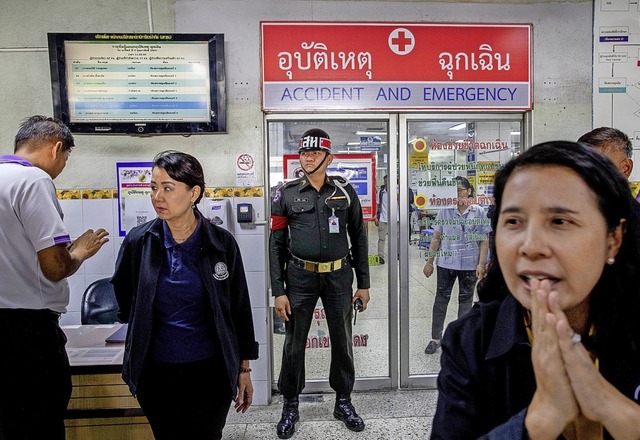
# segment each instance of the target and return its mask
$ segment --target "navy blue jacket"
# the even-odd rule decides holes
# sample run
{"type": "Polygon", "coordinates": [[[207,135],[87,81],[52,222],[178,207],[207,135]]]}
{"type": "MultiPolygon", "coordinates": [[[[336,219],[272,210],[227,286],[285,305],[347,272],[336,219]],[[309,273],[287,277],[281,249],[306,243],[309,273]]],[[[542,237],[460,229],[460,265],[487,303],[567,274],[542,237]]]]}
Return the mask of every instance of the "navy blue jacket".
{"type": "MultiPolygon", "coordinates": [[[[476,303],[470,312],[447,327],[442,344],[441,369],[438,379],[438,401],[431,432],[431,439],[500,439],[509,440],[528,439],[524,423],[527,408],[532,399],[536,386],[531,357],[531,348],[524,323],[522,306],[509,294],[504,300],[487,303],[476,303]]],[[[640,365],[633,374],[622,377],[611,372],[612,360],[599,358],[600,371],[607,380],[626,396],[639,403],[640,381],[640,365]]],[[[605,439],[611,438],[605,431],[605,439]]]]}
{"type": "MultiPolygon", "coordinates": [[[[202,246],[199,252],[198,264],[204,287],[210,300],[216,333],[224,358],[231,390],[236,394],[240,360],[258,359],[258,344],[255,340],[250,300],[240,251],[234,237],[227,231],[210,223],[197,212],[201,222],[202,246]]],[[[135,396],[143,364],[147,355],[153,329],[153,303],[164,256],[162,220],[156,219],[132,229],[126,236],[119,251],[115,272],[111,280],[120,309],[118,316],[121,321],[129,323],[124,355],[122,376],[135,396]]]]}

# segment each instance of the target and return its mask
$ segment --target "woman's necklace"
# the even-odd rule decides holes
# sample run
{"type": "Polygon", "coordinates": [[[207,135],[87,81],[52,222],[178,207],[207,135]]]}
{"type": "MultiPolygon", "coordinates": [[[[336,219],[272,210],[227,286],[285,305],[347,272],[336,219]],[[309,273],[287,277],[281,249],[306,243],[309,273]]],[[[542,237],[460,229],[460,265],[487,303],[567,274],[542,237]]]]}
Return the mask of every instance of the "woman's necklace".
{"type": "Polygon", "coordinates": [[[181,243],[185,242],[192,234],[195,230],[197,226],[198,219],[197,221],[197,219],[194,215],[191,225],[187,228],[186,233],[183,237],[178,237],[174,235],[172,230],[172,236],[175,242],[180,244],[181,243]]]}

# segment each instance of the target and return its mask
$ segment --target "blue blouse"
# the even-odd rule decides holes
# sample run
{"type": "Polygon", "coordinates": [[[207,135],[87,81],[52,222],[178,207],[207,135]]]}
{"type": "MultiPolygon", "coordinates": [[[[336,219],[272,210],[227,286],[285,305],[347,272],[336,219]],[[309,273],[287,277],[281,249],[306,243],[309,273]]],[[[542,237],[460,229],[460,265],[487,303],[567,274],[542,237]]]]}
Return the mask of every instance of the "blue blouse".
{"type": "Polygon", "coordinates": [[[178,244],[174,241],[166,222],[163,222],[165,254],[153,306],[154,319],[152,329],[151,359],[164,362],[191,362],[213,357],[216,350],[216,337],[213,322],[213,315],[198,267],[198,254],[201,247],[201,218],[193,234],[184,243],[178,244]]]}

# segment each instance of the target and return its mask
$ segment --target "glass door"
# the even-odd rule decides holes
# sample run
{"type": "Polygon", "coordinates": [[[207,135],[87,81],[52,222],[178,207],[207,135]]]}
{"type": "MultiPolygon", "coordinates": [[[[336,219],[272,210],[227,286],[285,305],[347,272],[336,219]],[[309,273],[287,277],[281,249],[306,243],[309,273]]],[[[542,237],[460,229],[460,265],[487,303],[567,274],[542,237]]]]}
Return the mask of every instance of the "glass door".
{"type": "Polygon", "coordinates": [[[475,280],[453,276],[464,274],[461,261],[463,252],[480,252],[482,241],[489,239],[487,212],[492,202],[493,178],[496,168],[521,152],[524,126],[523,114],[442,114],[438,115],[401,115],[399,120],[400,170],[400,192],[401,205],[412,205],[405,210],[400,210],[400,363],[401,387],[435,386],[435,380],[439,371],[441,351],[437,342],[449,322],[468,309],[467,301],[459,302],[459,280],[463,279],[463,292],[470,292],[475,298],[475,280]],[[427,261],[432,262],[434,272],[427,277],[424,270],[427,261]],[[447,304],[447,275],[454,283],[447,304]],[[431,248],[434,231],[441,232],[439,243],[431,248]],[[465,196],[464,205],[457,203],[465,196]],[[436,343],[427,348],[432,340],[436,343]]]}
{"type": "MultiPolygon", "coordinates": [[[[322,128],[331,137],[334,160],[329,169],[329,174],[340,174],[348,179],[359,195],[368,232],[370,277],[371,281],[369,308],[358,316],[353,329],[353,349],[356,372],[356,389],[367,389],[397,387],[398,379],[398,322],[397,283],[398,275],[397,257],[398,242],[390,237],[397,237],[397,222],[389,222],[385,240],[380,240],[380,227],[376,225],[380,188],[385,176],[390,176],[386,196],[395,198],[396,191],[397,135],[397,119],[395,115],[381,114],[367,115],[350,114],[346,115],[267,115],[266,122],[268,184],[272,196],[283,183],[299,177],[298,140],[308,128],[322,128]]],[[[330,391],[328,380],[331,350],[328,329],[322,302],[318,301],[307,340],[305,365],[306,377],[305,392],[330,391]]],[[[284,336],[284,325],[272,312],[273,332],[271,348],[273,384],[275,390],[280,369],[284,336]]],[[[398,218],[397,204],[389,204],[388,218],[398,218]]]]}
{"type": "MultiPolygon", "coordinates": [[[[322,128],[331,136],[334,159],[330,172],[345,175],[357,188],[367,225],[371,284],[371,301],[367,311],[359,315],[353,328],[356,389],[424,387],[434,387],[440,364],[440,348],[429,354],[425,350],[433,337],[434,309],[437,287],[438,258],[445,255],[455,256],[455,251],[443,248],[433,252],[435,270],[429,278],[423,272],[435,226],[443,221],[437,219],[438,212],[456,205],[452,202],[457,196],[457,176],[465,178],[473,189],[472,202],[486,215],[491,202],[493,173],[501,165],[516,155],[529,143],[527,114],[483,114],[401,114],[267,115],[265,124],[267,144],[266,167],[269,171],[268,184],[272,193],[287,180],[296,178],[297,143],[303,132],[310,128],[322,128]],[[382,197],[386,200],[387,224],[383,231],[375,222],[385,176],[386,184],[382,197]]],[[[329,336],[323,306],[319,300],[308,337],[306,351],[306,392],[330,391],[328,380],[330,356],[329,336]]],[[[271,342],[272,382],[275,390],[280,369],[284,334],[284,326],[272,314],[273,336],[271,342]]],[[[443,329],[458,316],[459,286],[455,280],[441,323],[443,329]]],[[[449,233],[447,240],[483,239],[482,233],[460,225],[473,235],[449,233]]]]}

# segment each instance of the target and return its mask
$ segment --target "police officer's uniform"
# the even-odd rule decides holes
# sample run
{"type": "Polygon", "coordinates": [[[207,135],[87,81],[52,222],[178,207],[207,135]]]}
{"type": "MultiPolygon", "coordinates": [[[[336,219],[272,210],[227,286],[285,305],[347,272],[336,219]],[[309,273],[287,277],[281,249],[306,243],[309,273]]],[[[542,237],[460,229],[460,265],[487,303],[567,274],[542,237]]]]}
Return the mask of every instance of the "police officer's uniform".
{"type": "Polygon", "coordinates": [[[361,206],[355,190],[340,176],[326,176],[323,186],[318,192],[305,176],[283,185],[272,199],[271,220],[270,252],[271,287],[273,296],[288,295],[291,311],[286,327],[282,364],[278,386],[285,399],[297,399],[305,384],[304,370],[306,342],[318,298],[322,299],[329,329],[332,356],[329,378],[330,385],[338,395],[349,395],[354,387],[355,375],[352,348],[352,289],[354,270],[358,289],[369,289],[368,244],[361,206]]]}

